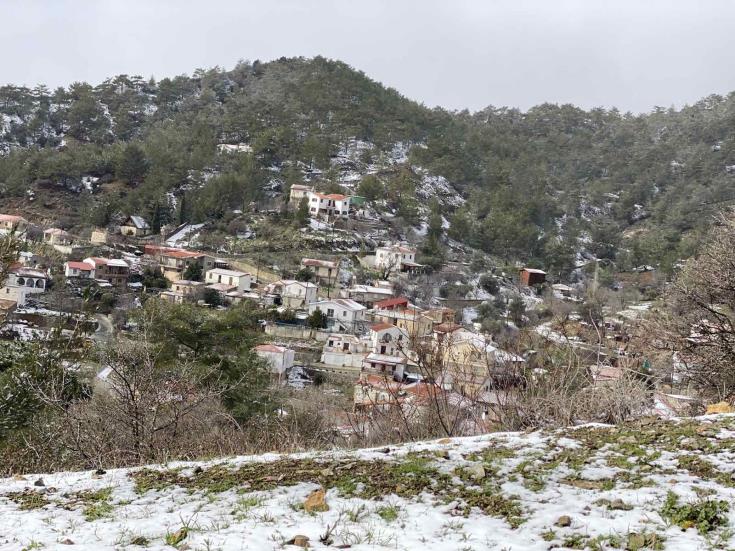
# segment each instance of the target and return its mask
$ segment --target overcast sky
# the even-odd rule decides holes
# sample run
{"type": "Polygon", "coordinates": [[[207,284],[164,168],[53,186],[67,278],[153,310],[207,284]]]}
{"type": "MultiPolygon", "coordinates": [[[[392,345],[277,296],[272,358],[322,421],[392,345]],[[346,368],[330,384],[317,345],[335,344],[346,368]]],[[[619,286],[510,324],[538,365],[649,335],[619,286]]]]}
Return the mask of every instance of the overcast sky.
{"type": "Polygon", "coordinates": [[[372,77],[429,106],[476,110],[489,105],[527,107],[546,101],[577,104],[584,107],[617,106],[622,110],[647,111],[653,106],[681,106],[713,93],[725,94],[735,89],[733,62],[735,51],[735,1],[729,0],[508,0],[263,0],[258,2],[247,0],[0,0],[0,18],[5,47],[0,60],[0,83],[66,85],[77,80],[98,83],[108,76],[122,73],[161,77],[192,72],[196,67],[233,66],[238,59],[267,60],[285,56],[323,56],[343,60],[372,77]]]}

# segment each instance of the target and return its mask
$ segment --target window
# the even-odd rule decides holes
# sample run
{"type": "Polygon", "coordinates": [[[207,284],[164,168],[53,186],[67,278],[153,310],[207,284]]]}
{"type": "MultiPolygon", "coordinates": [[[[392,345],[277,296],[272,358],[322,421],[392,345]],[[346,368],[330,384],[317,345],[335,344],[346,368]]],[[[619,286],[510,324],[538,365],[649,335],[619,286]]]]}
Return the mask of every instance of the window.
{"type": "Polygon", "coordinates": [[[331,309],[331,308],[327,310],[327,316],[330,317],[334,317],[334,309],[331,309]]]}

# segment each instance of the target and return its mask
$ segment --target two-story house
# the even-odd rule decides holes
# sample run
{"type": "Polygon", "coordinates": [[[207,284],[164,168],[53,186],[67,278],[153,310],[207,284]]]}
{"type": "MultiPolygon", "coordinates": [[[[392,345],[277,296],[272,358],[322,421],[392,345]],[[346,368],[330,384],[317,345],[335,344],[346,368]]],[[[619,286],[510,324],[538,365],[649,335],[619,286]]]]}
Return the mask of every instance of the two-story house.
{"type": "Polygon", "coordinates": [[[303,282],[295,280],[280,280],[266,286],[264,290],[266,294],[273,294],[279,296],[282,304],[290,308],[301,308],[312,303],[317,301],[318,285],[310,282],[303,282]]]}
{"type": "Polygon", "coordinates": [[[147,245],[143,248],[145,254],[154,258],[159,264],[164,275],[168,280],[173,282],[181,279],[185,270],[192,264],[196,264],[201,268],[203,273],[215,267],[215,258],[204,253],[182,249],[158,246],[154,245],[147,245]]]}
{"type": "Polygon", "coordinates": [[[340,194],[325,194],[317,192],[309,192],[307,196],[309,209],[309,213],[313,216],[338,217],[347,218],[349,214],[350,204],[350,197],[340,194]]]}
{"type": "Polygon", "coordinates": [[[344,299],[338,298],[334,299],[324,300],[308,304],[309,315],[318,310],[322,311],[327,317],[328,323],[327,327],[335,331],[356,332],[360,332],[367,323],[365,315],[368,308],[350,299],[344,299]]]}
{"type": "Polygon", "coordinates": [[[375,253],[375,258],[374,263],[376,268],[388,273],[407,272],[415,272],[421,269],[422,265],[415,262],[416,249],[405,245],[395,244],[387,246],[377,247],[375,253]]]}
{"type": "Polygon", "coordinates": [[[105,281],[116,287],[123,287],[127,285],[130,272],[128,264],[124,261],[120,259],[113,259],[97,257],[88,257],[83,260],[84,263],[94,265],[95,269],[94,275],[95,279],[105,281]]]}
{"type": "Polygon", "coordinates": [[[371,352],[372,344],[370,340],[358,337],[351,334],[335,333],[329,335],[323,347],[320,362],[325,365],[331,368],[337,368],[344,367],[356,369],[361,369],[364,358],[371,352]]]}
{"type": "Polygon", "coordinates": [[[339,263],[335,261],[324,260],[308,258],[303,258],[301,262],[301,266],[309,269],[314,273],[317,279],[329,285],[334,284],[337,278],[339,270],[339,263]]]}

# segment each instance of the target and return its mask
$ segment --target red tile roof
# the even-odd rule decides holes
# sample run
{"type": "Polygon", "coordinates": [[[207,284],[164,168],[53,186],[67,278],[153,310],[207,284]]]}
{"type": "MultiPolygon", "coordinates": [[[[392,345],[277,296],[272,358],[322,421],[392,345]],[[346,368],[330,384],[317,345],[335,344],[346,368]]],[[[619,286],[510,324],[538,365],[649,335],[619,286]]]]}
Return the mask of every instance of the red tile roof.
{"type": "Polygon", "coordinates": [[[395,306],[404,306],[404,307],[408,305],[408,299],[404,297],[395,297],[393,298],[385,299],[374,304],[374,309],[382,309],[389,308],[395,306]]]}
{"type": "Polygon", "coordinates": [[[94,267],[94,266],[85,262],[71,261],[67,262],[68,267],[75,269],[86,271],[90,271],[95,268],[94,267]]]}

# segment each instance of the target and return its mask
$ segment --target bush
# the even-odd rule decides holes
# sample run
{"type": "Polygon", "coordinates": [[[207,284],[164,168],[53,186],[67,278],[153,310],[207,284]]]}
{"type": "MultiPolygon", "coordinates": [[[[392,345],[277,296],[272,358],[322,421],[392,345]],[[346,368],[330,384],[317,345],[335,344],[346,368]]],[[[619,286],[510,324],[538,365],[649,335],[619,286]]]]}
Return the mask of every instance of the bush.
{"type": "Polygon", "coordinates": [[[481,288],[490,294],[495,295],[499,290],[499,285],[496,278],[489,274],[485,274],[480,277],[479,283],[481,288]]]}
{"type": "Polygon", "coordinates": [[[308,326],[312,328],[321,329],[326,328],[328,319],[326,315],[321,310],[317,309],[308,317],[307,322],[308,326]]]}
{"type": "Polygon", "coordinates": [[[680,504],[678,496],[674,492],[669,491],[663,507],[660,513],[663,518],[685,530],[695,526],[700,534],[705,534],[724,526],[728,525],[727,514],[730,505],[724,500],[703,499],[693,503],[680,504]]]}

